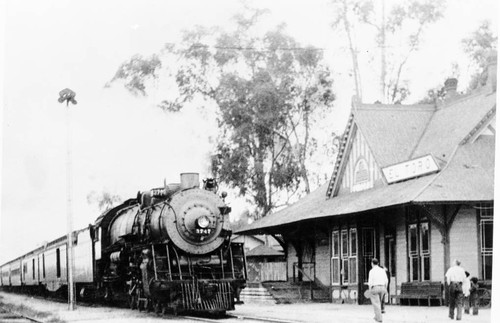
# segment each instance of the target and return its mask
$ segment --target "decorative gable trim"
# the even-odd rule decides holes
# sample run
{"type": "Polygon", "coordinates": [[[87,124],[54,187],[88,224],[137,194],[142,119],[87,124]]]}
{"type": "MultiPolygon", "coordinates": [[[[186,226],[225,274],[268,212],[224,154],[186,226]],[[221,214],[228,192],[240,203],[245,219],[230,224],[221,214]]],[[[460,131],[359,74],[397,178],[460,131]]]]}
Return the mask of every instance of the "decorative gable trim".
{"type": "Polygon", "coordinates": [[[354,114],[351,112],[340,145],[331,179],[327,190],[326,197],[329,198],[333,197],[338,191],[340,182],[342,178],[339,174],[342,174],[344,169],[345,169],[346,163],[345,157],[349,155],[350,150],[352,146],[352,139],[356,133],[357,127],[355,127],[354,118],[354,114]]]}
{"type": "Polygon", "coordinates": [[[351,187],[351,192],[361,191],[369,188],[373,187],[373,180],[368,163],[365,157],[361,156],[363,157],[359,157],[355,164],[353,172],[353,177],[351,187]]]}
{"type": "Polygon", "coordinates": [[[465,137],[460,143],[460,145],[463,145],[472,142],[474,142],[484,130],[488,127],[495,116],[496,114],[496,104],[495,104],[492,109],[487,112],[487,113],[481,120],[465,137]]]}

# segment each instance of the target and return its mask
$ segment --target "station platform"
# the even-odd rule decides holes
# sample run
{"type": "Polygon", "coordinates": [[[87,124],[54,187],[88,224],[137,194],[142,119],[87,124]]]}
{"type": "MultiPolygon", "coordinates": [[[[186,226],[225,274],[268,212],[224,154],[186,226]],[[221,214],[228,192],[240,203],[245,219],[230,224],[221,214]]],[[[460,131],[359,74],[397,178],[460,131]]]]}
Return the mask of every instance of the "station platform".
{"type": "MultiPolygon", "coordinates": [[[[228,312],[234,319],[219,319],[218,322],[224,323],[245,321],[246,318],[257,318],[273,323],[327,323],[337,322],[342,323],[375,322],[373,310],[371,305],[338,304],[326,303],[274,304],[270,302],[247,302],[237,306],[235,311],[228,312]]],[[[151,313],[147,313],[121,308],[114,308],[99,306],[79,306],[73,311],[69,311],[67,303],[57,303],[37,298],[9,293],[0,292],[0,307],[8,307],[21,312],[25,315],[33,317],[42,322],[113,322],[190,322],[189,320],[172,317],[167,318],[157,317],[151,313]]],[[[430,323],[453,322],[447,317],[448,309],[444,306],[407,306],[391,305],[386,307],[386,312],[383,316],[383,321],[389,323],[430,323]]],[[[463,314],[462,322],[497,322],[491,320],[491,309],[480,309],[478,316],[463,314]]]]}

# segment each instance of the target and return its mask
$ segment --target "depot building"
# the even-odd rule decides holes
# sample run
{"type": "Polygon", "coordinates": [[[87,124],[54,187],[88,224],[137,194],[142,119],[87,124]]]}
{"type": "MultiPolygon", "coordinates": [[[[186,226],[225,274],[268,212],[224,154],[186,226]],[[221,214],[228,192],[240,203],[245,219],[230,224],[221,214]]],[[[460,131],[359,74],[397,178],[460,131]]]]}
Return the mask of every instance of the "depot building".
{"type": "Polygon", "coordinates": [[[463,96],[456,92],[457,81],[451,78],[445,83],[446,97],[441,103],[409,105],[364,104],[353,100],[351,112],[330,181],[294,204],[260,219],[240,230],[238,234],[271,234],[282,242],[286,253],[287,279],[292,281],[299,271],[329,290],[331,302],[363,303],[372,258],[376,257],[391,273],[389,293],[393,302],[401,292],[401,284],[441,283],[444,298],[445,273],[455,259],[461,260],[463,268],[489,286],[492,276],[495,127],[496,103],[496,65],[492,65],[486,83],[469,95],[463,96]]]}

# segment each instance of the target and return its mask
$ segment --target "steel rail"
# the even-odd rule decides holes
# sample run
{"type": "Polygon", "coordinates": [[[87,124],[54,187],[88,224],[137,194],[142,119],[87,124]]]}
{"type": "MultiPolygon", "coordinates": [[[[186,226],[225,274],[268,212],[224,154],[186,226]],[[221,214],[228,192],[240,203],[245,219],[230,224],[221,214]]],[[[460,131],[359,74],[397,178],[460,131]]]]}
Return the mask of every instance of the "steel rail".
{"type": "MultiPolygon", "coordinates": [[[[270,318],[254,316],[244,315],[239,315],[227,314],[223,317],[226,319],[237,319],[238,321],[255,322],[281,323],[300,323],[300,321],[296,321],[283,319],[270,318]]],[[[221,323],[221,318],[215,319],[211,319],[209,318],[192,316],[178,315],[180,317],[192,320],[203,322],[211,322],[216,323],[214,322],[221,323]]]]}

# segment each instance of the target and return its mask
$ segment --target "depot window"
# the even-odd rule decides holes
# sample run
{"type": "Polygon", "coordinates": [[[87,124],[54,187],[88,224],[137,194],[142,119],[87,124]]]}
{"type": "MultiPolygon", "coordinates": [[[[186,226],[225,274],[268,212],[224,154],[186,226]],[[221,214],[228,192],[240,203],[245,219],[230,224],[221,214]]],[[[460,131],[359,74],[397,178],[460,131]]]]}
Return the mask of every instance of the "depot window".
{"type": "Polygon", "coordinates": [[[61,277],[60,254],[60,250],[58,247],[56,250],[56,268],[57,278],[59,278],[61,277]]]}
{"type": "Polygon", "coordinates": [[[332,283],[341,285],[357,283],[358,277],[358,272],[357,265],[358,267],[357,254],[357,232],[356,228],[345,228],[332,231],[332,283]]]}
{"type": "Polygon", "coordinates": [[[408,209],[407,226],[408,263],[409,271],[409,281],[428,281],[431,279],[430,274],[431,259],[430,240],[430,224],[427,218],[421,213],[419,209],[413,208],[408,209]]]}
{"type": "Polygon", "coordinates": [[[478,207],[479,212],[480,234],[481,263],[482,276],[484,280],[492,280],[492,268],[493,246],[493,203],[481,203],[478,207]]]}

